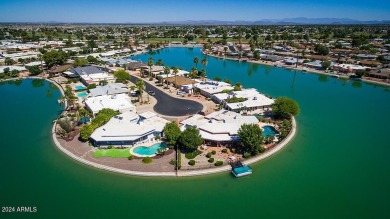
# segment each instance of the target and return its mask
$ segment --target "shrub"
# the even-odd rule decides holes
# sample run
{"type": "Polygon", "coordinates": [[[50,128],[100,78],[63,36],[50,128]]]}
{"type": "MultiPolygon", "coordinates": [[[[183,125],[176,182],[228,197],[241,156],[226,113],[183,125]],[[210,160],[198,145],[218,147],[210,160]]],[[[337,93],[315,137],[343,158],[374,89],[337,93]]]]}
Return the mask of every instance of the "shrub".
{"type": "Polygon", "coordinates": [[[236,151],[236,149],[235,148],[231,148],[232,153],[235,153],[236,151]]]}
{"type": "Polygon", "coordinates": [[[150,76],[149,81],[153,81],[153,77],[151,77],[150,76]]]}
{"type": "Polygon", "coordinates": [[[223,161],[218,161],[213,165],[218,166],[222,166],[223,165],[223,161]]]}
{"type": "Polygon", "coordinates": [[[89,89],[93,89],[96,88],[96,84],[94,83],[90,83],[92,84],[89,84],[87,88],[89,89]]]}
{"type": "Polygon", "coordinates": [[[195,164],[195,160],[190,160],[188,163],[189,165],[194,166],[195,164]]]}
{"type": "Polygon", "coordinates": [[[153,159],[152,161],[152,158],[148,157],[144,157],[142,161],[143,163],[147,164],[152,163],[153,159]]]}
{"type": "Polygon", "coordinates": [[[247,152],[246,153],[245,152],[243,156],[245,157],[243,158],[248,158],[252,155],[248,152],[247,152]]]}
{"type": "Polygon", "coordinates": [[[134,155],[130,155],[128,158],[128,160],[134,160],[135,156],[134,155]]]}
{"type": "Polygon", "coordinates": [[[176,160],[175,159],[171,159],[171,161],[169,163],[172,165],[176,165],[176,160]]]}
{"type": "Polygon", "coordinates": [[[216,151],[214,150],[211,152],[214,156],[216,153],[216,151]]]}
{"type": "Polygon", "coordinates": [[[196,151],[185,154],[185,157],[188,159],[193,159],[197,156],[202,153],[200,150],[196,150],[196,151]]]}
{"type": "Polygon", "coordinates": [[[210,152],[206,154],[206,156],[207,158],[211,158],[212,154],[210,152]]]}
{"type": "Polygon", "coordinates": [[[222,148],[222,153],[227,153],[227,149],[225,147],[223,150],[222,148]]]}
{"type": "Polygon", "coordinates": [[[178,150],[178,159],[177,168],[180,169],[181,169],[181,152],[182,151],[178,150]]]}
{"type": "Polygon", "coordinates": [[[111,145],[107,147],[109,148],[107,149],[112,149],[114,147],[111,145]]]}
{"type": "Polygon", "coordinates": [[[214,158],[209,158],[208,161],[209,163],[213,163],[214,162],[214,158]]]}

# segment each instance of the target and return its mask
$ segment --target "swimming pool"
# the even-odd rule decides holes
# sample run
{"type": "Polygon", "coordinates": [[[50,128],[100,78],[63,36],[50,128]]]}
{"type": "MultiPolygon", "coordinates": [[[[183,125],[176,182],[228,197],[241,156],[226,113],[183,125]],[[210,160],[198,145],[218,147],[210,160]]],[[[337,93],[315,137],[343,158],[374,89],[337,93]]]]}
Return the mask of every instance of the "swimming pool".
{"type": "Polygon", "coordinates": [[[83,98],[87,97],[88,93],[84,91],[85,92],[77,92],[77,96],[81,98],[83,98]]]}
{"type": "Polygon", "coordinates": [[[133,154],[136,156],[143,157],[151,157],[155,156],[158,151],[158,149],[163,148],[167,148],[167,145],[164,143],[157,143],[153,145],[148,147],[146,146],[137,146],[132,149],[131,152],[133,154]]]}
{"type": "Polygon", "coordinates": [[[266,118],[266,116],[264,115],[259,114],[255,113],[257,114],[253,114],[253,116],[260,118],[266,118]]]}
{"type": "Polygon", "coordinates": [[[78,85],[73,88],[78,91],[79,90],[83,90],[88,89],[84,86],[82,85],[78,85]]]}
{"type": "Polygon", "coordinates": [[[265,127],[261,127],[263,128],[263,132],[262,133],[264,137],[269,136],[267,135],[276,136],[274,135],[279,133],[278,132],[273,126],[263,126],[265,127]]]}

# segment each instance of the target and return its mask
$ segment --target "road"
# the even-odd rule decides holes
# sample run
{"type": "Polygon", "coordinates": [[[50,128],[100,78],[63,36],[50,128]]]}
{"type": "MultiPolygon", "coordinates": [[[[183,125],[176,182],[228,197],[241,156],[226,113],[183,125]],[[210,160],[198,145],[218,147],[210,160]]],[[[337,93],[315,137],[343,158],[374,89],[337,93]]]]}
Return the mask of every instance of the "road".
{"type": "MultiPolygon", "coordinates": [[[[145,81],[145,85],[146,91],[155,91],[155,98],[157,99],[157,103],[154,107],[154,109],[157,113],[168,116],[182,116],[195,114],[203,110],[203,105],[195,101],[176,98],[169,95],[160,90],[149,83],[145,81]]],[[[136,83],[137,77],[131,75],[131,82],[136,83]]]]}

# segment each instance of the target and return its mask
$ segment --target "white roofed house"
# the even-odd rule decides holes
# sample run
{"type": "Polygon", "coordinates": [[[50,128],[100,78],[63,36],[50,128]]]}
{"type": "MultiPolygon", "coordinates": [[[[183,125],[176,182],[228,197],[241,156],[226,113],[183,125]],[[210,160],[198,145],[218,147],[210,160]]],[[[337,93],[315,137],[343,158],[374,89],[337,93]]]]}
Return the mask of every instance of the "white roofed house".
{"type": "Polygon", "coordinates": [[[90,94],[90,96],[94,97],[107,95],[122,94],[129,94],[130,91],[129,90],[124,84],[120,83],[111,83],[113,84],[109,84],[102,86],[97,86],[96,88],[92,89],[89,90],[90,94]]]}
{"type": "Polygon", "coordinates": [[[206,143],[211,143],[212,145],[229,144],[234,142],[238,140],[238,131],[242,124],[258,124],[258,119],[254,116],[244,116],[239,114],[235,112],[224,110],[214,112],[206,116],[204,116],[197,114],[179,123],[183,125],[179,128],[183,131],[188,127],[193,126],[198,128],[201,136],[206,143]]]}
{"type": "Polygon", "coordinates": [[[96,66],[84,66],[86,67],[81,67],[73,68],[68,71],[71,73],[77,75],[80,77],[81,82],[87,86],[92,83],[99,84],[100,81],[107,81],[108,84],[115,82],[115,78],[114,75],[110,74],[107,73],[104,68],[96,66]]]}
{"type": "Polygon", "coordinates": [[[274,99],[268,97],[263,94],[259,93],[256,89],[252,88],[253,89],[244,89],[241,91],[232,91],[228,93],[224,93],[214,94],[212,97],[213,100],[223,105],[227,109],[232,111],[239,112],[244,109],[251,111],[258,109],[263,109],[269,107],[271,107],[274,102],[274,99]],[[229,101],[235,99],[241,99],[244,101],[239,102],[229,101]]]}
{"type": "Polygon", "coordinates": [[[153,139],[157,136],[161,136],[165,125],[168,121],[158,116],[154,113],[150,112],[146,112],[139,115],[133,112],[126,112],[121,114],[110,119],[110,121],[104,125],[98,128],[92,133],[91,137],[92,143],[96,146],[107,146],[111,145],[126,146],[131,146],[134,144],[139,143],[153,139]]]}
{"type": "Polygon", "coordinates": [[[106,95],[100,96],[90,97],[85,100],[85,105],[86,109],[92,113],[94,115],[95,115],[101,110],[105,108],[114,109],[112,110],[117,110],[122,113],[125,112],[136,112],[136,107],[132,104],[131,99],[127,94],[115,94],[111,95],[106,95]]]}
{"type": "Polygon", "coordinates": [[[215,81],[206,81],[208,82],[204,82],[196,83],[195,86],[198,91],[199,89],[200,94],[206,97],[210,97],[214,94],[220,93],[225,90],[232,90],[235,88],[228,83],[215,81]]]}

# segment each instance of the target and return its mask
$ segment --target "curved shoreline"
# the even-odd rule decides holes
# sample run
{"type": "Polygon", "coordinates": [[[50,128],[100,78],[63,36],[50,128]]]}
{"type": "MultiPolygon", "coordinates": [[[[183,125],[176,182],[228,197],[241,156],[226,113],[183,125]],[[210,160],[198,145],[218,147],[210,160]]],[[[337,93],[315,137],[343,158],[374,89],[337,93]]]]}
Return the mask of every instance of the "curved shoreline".
{"type": "MultiPolygon", "coordinates": [[[[95,168],[112,172],[117,173],[135,176],[161,177],[181,177],[196,176],[213,174],[227,171],[231,171],[230,164],[222,167],[206,169],[184,171],[180,170],[176,172],[145,172],[126,170],[112,167],[92,162],[85,159],[77,156],[66,149],[61,145],[57,138],[55,128],[56,130],[57,120],[53,125],[51,132],[52,132],[52,139],[57,148],[65,154],[71,158],[79,162],[84,164],[95,168]]],[[[281,150],[283,148],[292,140],[296,133],[296,122],[294,117],[292,117],[292,128],[290,132],[287,137],[274,147],[260,155],[256,157],[243,161],[243,163],[247,165],[252,164],[259,161],[267,158],[281,150]]],[[[32,77],[28,77],[30,78],[41,79],[49,82],[53,84],[58,87],[62,95],[64,94],[63,88],[58,84],[54,81],[46,78],[32,77]]],[[[67,107],[67,103],[65,100],[65,110],[67,107]]],[[[59,117],[66,111],[64,110],[59,117]]]]}

